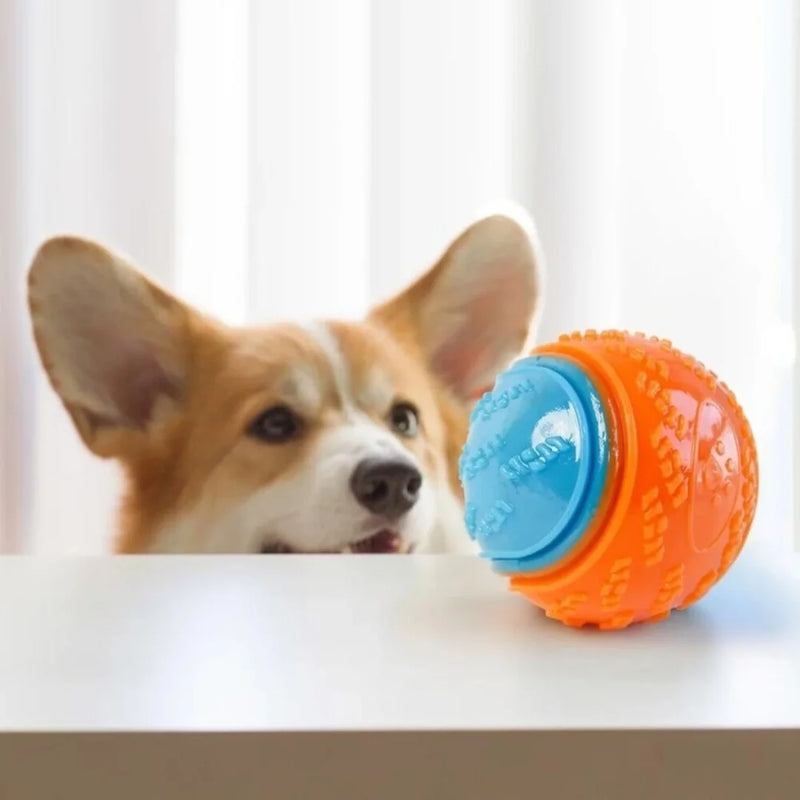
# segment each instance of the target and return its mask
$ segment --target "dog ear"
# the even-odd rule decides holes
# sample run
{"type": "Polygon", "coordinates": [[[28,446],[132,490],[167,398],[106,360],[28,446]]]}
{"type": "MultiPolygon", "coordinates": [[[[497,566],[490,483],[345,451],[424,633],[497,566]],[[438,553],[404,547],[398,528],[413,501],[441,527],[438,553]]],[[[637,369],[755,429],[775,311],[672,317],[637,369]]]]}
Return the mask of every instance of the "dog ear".
{"type": "Polygon", "coordinates": [[[28,297],[36,345],[51,383],[71,415],[85,444],[99,455],[109,455],[109,433],[145,431],[149,425],[174,409],[183,396],[186,381],[188,308],[153,283],[117,255],[92,242],[80,238],[60,237],[47,240],[36,253],[29,272],[28,297]]]}
{"type": "Polygon", "coordinates": [[[526,345],[542,292],[542,266],[532,225],[504,215],[493,215],[474,223],[455,240],[436,264],[414,284],[396,297],[375,309],[371,316],[406,340],[411,336],[424,355],[433,373],[462,400],[470,400],[490,386],[494,379],[526,345]]]}

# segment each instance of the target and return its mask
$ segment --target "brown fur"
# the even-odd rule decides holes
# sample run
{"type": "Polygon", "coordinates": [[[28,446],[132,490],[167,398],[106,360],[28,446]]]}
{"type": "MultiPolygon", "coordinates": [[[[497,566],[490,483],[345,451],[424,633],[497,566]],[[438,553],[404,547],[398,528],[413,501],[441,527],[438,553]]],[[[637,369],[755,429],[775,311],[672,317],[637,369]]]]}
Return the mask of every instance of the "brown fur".
{"type": "MultiPolygon", "coordinates": [[[[301,467],[320,430],[341,422],[341,411],[326,359],[307,333],[288,324],[257,329],[232,329],[222,334],[216,329],[193,332],[196,345],[185,412],[154,434],[144,449],[123,455],[128,477],[118,544],[119,552],[144,552],[149,547],[151,534],[172,517],[178,518],[203,497],[218,497],[221,504],[232,502],[301,467]],[[243,436],[244,429],[260,411],[280,401],[278,388],[287,364],[313,364],[324,388],[323,405],[317,417],[307,420],[310,433],[298,441],[283,445],[264,459],[264,446],[243,436]],[[214,429],[213,438],[203,433],[214,429]]],[[[395,385],[404,387],[403,397],[419,406],[425,432],[417,439],[403,443],[429,465],[447,436],[426,371],[381,330],[373,325],[331,323],[333,329],[351,368],[356,391],[366,377],[368,368],[380,359],[395,385]]],[[[375,420],[383,419],[388,408],[363,408],[375,420]]],[[[457,464],[455,459],[450,466],[457,486],[457,464]]]]}

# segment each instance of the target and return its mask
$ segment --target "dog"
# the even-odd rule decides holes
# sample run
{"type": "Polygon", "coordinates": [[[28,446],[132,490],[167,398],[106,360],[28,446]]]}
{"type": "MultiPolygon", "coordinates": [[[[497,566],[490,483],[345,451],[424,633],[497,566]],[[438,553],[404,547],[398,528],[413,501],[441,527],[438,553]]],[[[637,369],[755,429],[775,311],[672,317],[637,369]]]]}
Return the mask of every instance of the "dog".
{"type": "Polygon", "coordinates": [[[114,551],[122,553],[435,553],[472,551],[463,523],[463,498],[457,466],[474,401],[527,345],[539,313],[543,277],[538,242],[529,219],[499,213],[474,222],[453,241],[435,265],[404,291],[373,308],[362,322],[322,321],[249,327],[229,327],[187,305],[141,273],[125,257],[85,238],[62,236],[49,239],[37,250],[29,271],[28,298],[34,337],[43,367],[85,445],[97,456],[119,460],[126,478],[114,551]]]}

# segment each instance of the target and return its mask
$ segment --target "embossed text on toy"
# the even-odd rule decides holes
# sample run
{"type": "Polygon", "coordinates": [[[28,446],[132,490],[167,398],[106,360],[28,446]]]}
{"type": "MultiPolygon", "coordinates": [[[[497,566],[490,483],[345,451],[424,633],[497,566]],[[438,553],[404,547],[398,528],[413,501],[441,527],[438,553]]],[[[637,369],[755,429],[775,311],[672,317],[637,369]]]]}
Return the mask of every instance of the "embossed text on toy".
{"type": "Polygon", "coordinates": [[[474,453],[469,445],[465,445],[461,456],[459,465],[463,478],[471,479],[488,466],[492,458],[499,453],[501,449],[505,446],[506,441],[500,434],[496,434],[481,446],[474,453]]]}
{"type": "Polygon", "coordinates": [[[511,515],[514,509],[507,501],[500,500],[495,502],[485,517],[478,522],[477,527],[478,532],[483,538],[499,533],[506,521],[511,515]]]}
{"type": "Polygon", "coordinates": [[[561,454],[575,450],[575,444],[560,436],[553,436],[548,438],[543,442],[531,448],[526,448],[506,461],[500,468],[500,472],[503,477],[510,481],[512,485],[517,486],[526,478],[533,474],[544,470],[546,466],[561,454]]]}
{"type": "Polygon", "coordinates": [[[485,393],[476,405],[472,413],[471,418],[473,421],[479,418],[484,421],[488,421],[498,410],[508,409],[509,403],[535,390],[535,386],[531,378],[517,383],[498,394],[491,392],[485,393]]]}

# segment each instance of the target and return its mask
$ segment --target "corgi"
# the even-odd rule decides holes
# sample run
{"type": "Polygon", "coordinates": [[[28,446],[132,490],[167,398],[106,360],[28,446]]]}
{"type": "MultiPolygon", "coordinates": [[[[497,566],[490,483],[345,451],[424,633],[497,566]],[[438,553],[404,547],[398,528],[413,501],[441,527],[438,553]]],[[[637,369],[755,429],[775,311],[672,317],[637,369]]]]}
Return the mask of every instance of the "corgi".
{"type": "Polygon", "coordinates": [[[433,267],[398,295],[374,307],[361,322],[323,321],[232,328],[189,306],[145,276],[123,256],[87,239],[65,236],[48,239],[37,251],[29,271],[28,298],[34,337],[43,366],[84,444],[96,455],[120,461],[126,482],[113,550],[122,553],[445,553],[473,551],[464,527],[458,464],[474,400],[526,346],[535,328],[542,296],[542,262],[531,221],[500,213],[478,220],[456,238],[433,267]]]}

